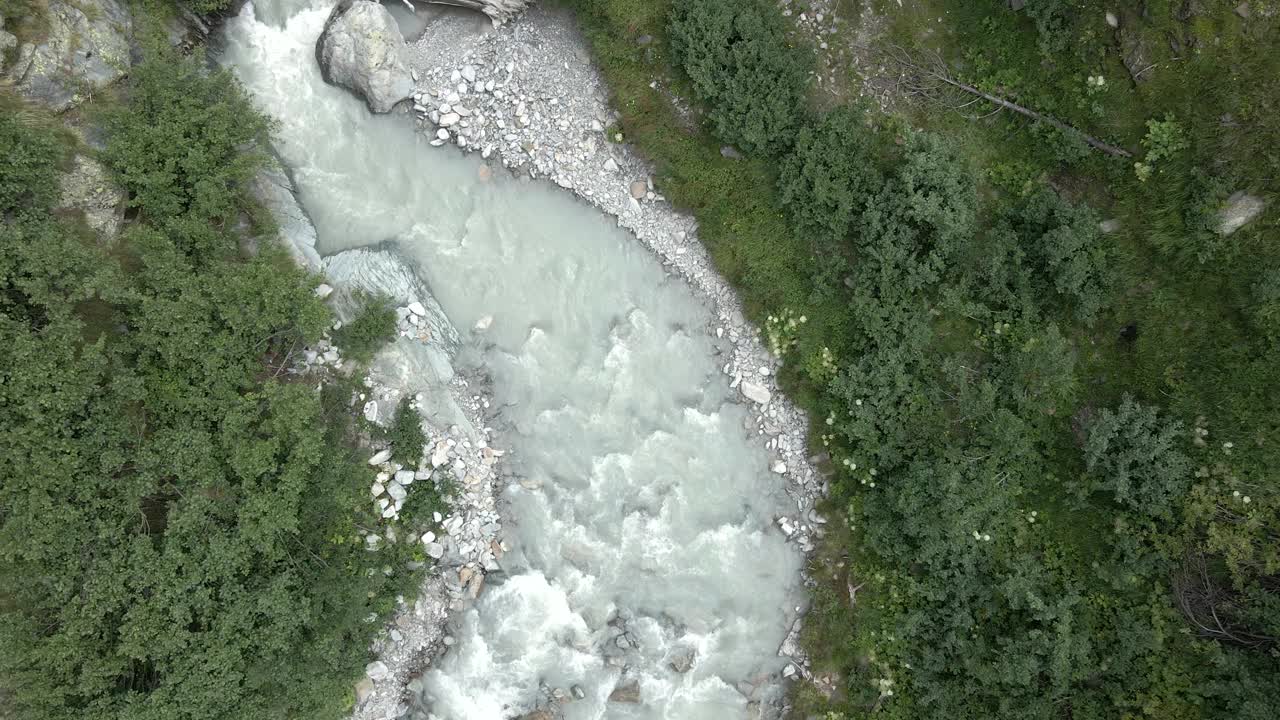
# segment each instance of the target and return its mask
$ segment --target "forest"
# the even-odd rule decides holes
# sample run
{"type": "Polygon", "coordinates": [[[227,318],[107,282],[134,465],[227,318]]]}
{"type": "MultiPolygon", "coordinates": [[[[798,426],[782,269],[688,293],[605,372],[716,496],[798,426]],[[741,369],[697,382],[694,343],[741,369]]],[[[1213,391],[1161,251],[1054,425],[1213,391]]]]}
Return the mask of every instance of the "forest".
{"type": "Polygon", "coordinates": [[[796,690],[796,717],[1267,718],[1280,688],[1280,517],[1275,495],[1280,401],[1280,253],[1272,212],[1228,235],[1219,212],[1237,190],[1273,199],[1280,95],[1275,8],[1263,2],[1241,13],[1221,3],[1144,2],[1130,9],[1093,1],[963,2],[777,4],[764,0],[692,0],[646,3],[573,1],[615,96],[620,132],[655,162],[662,191],[695,214],[717,264],[736,284],[785,365],[784,381],[813,417],[812,437],[831,478],[829,510],[845,519],[809,566],[820,582],[805,635],[818,678],[796,690]],[[886,110],[858,93],[856,79],[826,74],[839,41],[855,37],[868,18],[880,19],[875,59],[893,69],[896,103],[886,110]],[[824,10],[846,20],[818,44],[795,24],[824,10]],[[1153,68],[1126,68],[1138,42],[1153,68]]]}
{"type": "MultiPolygon", "coordinates": [[[[89,112],[106,139],[101,148],[86,147],[57,117],[0,93],[0,330],[0,716],[37,719],[339,717],[351,708],[353,679],[363,671],[369,641],[399,594],[414,587],[424,558],[418,543],[390,545],[372,554],[358,530],[379,523],[368,497],[367,437],[350,408],[353,379],[291,375],[289,350],[322,337],[334,320],[313,291],[320,279],[302,272],[273,240],[274,224],[246,191],[263,158],[271,125],[227,71],[209,72],[200,52],[183,57],[162,39],[152,42],[119,94],[98,99],[89,112]],[[114,243],[102,243],[76,213],[59,211],[59,180],[75,153],[89,153],[106,165],[129,196],[124,231],[114,243]]],[[[375,303],[335,338],[353,359],[366,358],[394,331],[394,315],[375,303]]],[[[422,451],[416,413],[407,411],[392,433],[406,456],[422,451]]]]}

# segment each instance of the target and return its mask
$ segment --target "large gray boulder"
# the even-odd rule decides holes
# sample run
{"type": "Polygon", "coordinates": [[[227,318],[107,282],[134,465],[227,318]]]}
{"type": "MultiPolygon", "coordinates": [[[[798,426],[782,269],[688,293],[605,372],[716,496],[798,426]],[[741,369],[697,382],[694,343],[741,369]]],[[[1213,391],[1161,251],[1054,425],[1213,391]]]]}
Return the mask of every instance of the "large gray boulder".
{"type": "Polygon", "coordinates": [[[1265,208],[1266,204],[1262,198],[1249,194],[1244,191],[1238,191],[1230,196],[1219,212],[1216,231],[1219,235],[1227,236],[1232,234],[1261,214],[1265,208]]]}
{"type": "Polygon", "coordinates": [[[49,30],[45,39],[20,46],[16,63],[5,71],[20,94],[57,112],[68,110],[86,99],[94,92],[114,82],[127,72],[130,64],[131,16],[126,6],[116,0],[79,0],[74,4],[60,0],[49,0],[47,14],[49,30]]]}
{"type": "Polygon", "coordinates": [[[119,234],[124,218],[126,195],[108,171],[99,162],[85,154],[75,154],[71,171],[62,176],[60,208],[81,213],[88,227],[94,231],[105,245],[113,244],[119,234]]]}
{"type": "Polygon", "coordinates": [[[352,91],[363,98],[372,113],[385,113],[413,92],[413,83],[407,59],[405,42],[392,15],[378,3],[367,0],[343,0],[333,10],[316,45],[316,57],[326,82],[352,91]]]}

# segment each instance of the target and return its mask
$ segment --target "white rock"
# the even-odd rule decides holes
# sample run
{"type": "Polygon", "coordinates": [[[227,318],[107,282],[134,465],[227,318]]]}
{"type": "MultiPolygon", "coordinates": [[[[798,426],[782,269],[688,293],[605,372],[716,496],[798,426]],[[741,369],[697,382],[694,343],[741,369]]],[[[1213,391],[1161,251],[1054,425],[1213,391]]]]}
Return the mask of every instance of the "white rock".
{"type": "Polygon", "coordinates": [[[787,470],[787,466],[783,461],[778,461],[773,464],[772,469],[774,473],[781,474],[785,474],[787,470]]]}
{"type": "Polygon", "coordinates": [[[327,298],[334,292],[334,288],[328,284],[322,283],[314,289],[314,293],[318,298],[323,299],[327,298]]]}
{"type": "Polygon", "coordinates": [[[381,661],[376,661],[369,663],[366,667],[366,675],[371,679],[377,681],[383,680],[390,677],[391,673],[387,665],[381,661]]]}
{"type": "Polygon", "coordinates": [[[443,114],[440,119],[439,124],[444,127],[449,127],[456,124],[461,120],[461,116],[455,112],[448,112],[450,113],[443,114]]]}
{"type": "Polygon", "coordinates": [[[382,495],[386,490],[384,485],[379,482],[375,482],[371,487],[371,494],[375,497],[382,495]]]}
{"type": "Polygon", "coordinates": [[[429,544],[435,542],[436,536],[434,532],[428,531],[422,535],[421,541],[425,544],[429,544]]]}
{"type": "Polygon", "coordinates": [[[428,315],[426,309],[420,302],[414,301],[409,304],[408,307],[409,311],[415,315],[420,317],[428,315]]]}
{"type": "Polygon", "coordinates": [[[439,140],[446,141],[450,139],[450,134],[448,130],[444,128],[441,128],[437,130],[436,136],[439,140]]]}
{"type": "Polygon", "coordinates": [[[391,498],[398,502],[403,501],[407,494],[403,486],[394,483],[388,486],[387,491],[391,498]]]}
{"type": "Polygon", "coordinates": [[[604,164],[604,170],[611,172],[616,172],[619,170],[619,166],[613,158],[608,158],[604,164]]]}
{"type": "Polygon", "coordinates": [[[481,332],[486,331],[491,327],[494,319],[492,315],[487,315],[480,318],[474,325],[474,329],[481,332]]]}
{"type": "Polygon", "coordinates": [[[440,544],[436,542],[428,542],[425,549],[428,556],[434,559],[440,559],[444,553],[444,547],[440,544]]]}
{"type": "Polygon", "coordinates": [[[384,449],[378,451],[369,459],[368,464],[372,466],[380,465],[390,459],[391,455],[391,449],[384,449]]]}
{"type": "Polygon", "coordinates": [[[476,71],[474,67],[468,64],[461,69],[461,77],[468,82],[474,82],[476,78],[476,71]]]}
{"type": "Polygon", "coordinates": [[[753,401],[762,405],[770,402],[771,398],[771,394],[768,389],[749,380],[742,380],[740,387],[741,391],[744,396],[753,401]]]}
{"type": "Polygon", "coordinates": [[[431,463],[434,468],[438,468],[445,464],[448,458],[448,453],[449,449],[446,443],[438,441],[431,457],[431,463]]]}

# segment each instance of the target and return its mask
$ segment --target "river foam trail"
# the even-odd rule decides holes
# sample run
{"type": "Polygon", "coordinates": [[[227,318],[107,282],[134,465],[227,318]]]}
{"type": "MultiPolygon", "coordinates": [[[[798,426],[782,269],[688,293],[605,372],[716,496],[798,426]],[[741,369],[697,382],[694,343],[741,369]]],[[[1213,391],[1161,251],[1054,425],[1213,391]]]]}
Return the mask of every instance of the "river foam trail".
{"type": "Polygon", "coordinates": [[[327,2],[260,0],[226,25],[222,62],[236,72],[263,110],[278,119],[277,143],[317,229],[322,254],[390,241],[418,264],[423,277],[457,328],[470,328],[480,317],[493,316],[492,328],[472,337],[462,359],[489,372],[500,407],[501,443],[511,447],[513,467],[522,480],[504,491],[507,542],[513,547],[474,608],[465,611],[454,647],[426,675],[423,705],[441,720],[504,720],[534,709],[546,688],[580,687],[586,697],[563,705],[567,720],[609,718],[691,720],[747,719],[750,684],[766,695],[778,690],[767,678],[782,667],[776,652],[798,601],[801,557],[770,524],[775,513],[792,510],[759,442],[744,429],[745,409],[733,402],[708,332],[710,313],[684,283],[665,274],[657,260],[607,218],[551,185],[513,179],[500,171],[482,181],[479,160],[446,148],[432,148],[404,115],[373,117],[356,97],[322,83],[312,49],[330,9],[327,2]],[[611,691],[638,680],[640,703],[609,702],[611,691]],[[693,668],[677,673],[670,662],[693,653],[693,668]]]}

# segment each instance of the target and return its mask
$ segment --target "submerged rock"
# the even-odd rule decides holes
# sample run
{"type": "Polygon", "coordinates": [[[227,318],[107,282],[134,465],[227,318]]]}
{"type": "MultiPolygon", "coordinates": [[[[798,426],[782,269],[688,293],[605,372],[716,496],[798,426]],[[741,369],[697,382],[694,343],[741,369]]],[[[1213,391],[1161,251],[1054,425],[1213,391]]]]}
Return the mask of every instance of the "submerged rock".
{"type": "Polygon", "coordinates": [[[413,93],[413,81],[408,66],[405,42],[393,17],[381,4],[367,0],[343,0],[332,11],[316,44],[316,56],[325,82],[351,90],[364,99],[372,113],[385,113],[413,93]]]}
{"type": "Polygon", "coordinates": [[[113,83],[128,71],[130,64],[129,38],[132,32],[131,16],[127,8],[116,0],[81,0],[73,4],[59,0],[53,0],[47,5],[48,32],[43,40],[21,46],[14,67],[7,69],[18,92],[28,99],[46,106],[57,112],[68,110],[86,99],[87,94],[113,83]]]}
{"type": "Polygon", "coordinates": [[[609,697],[609,702],[628,703],[639,703],[641,699],[640,687],[638,681],[632,681],[618,685],[611,693],[609,697]]]}

